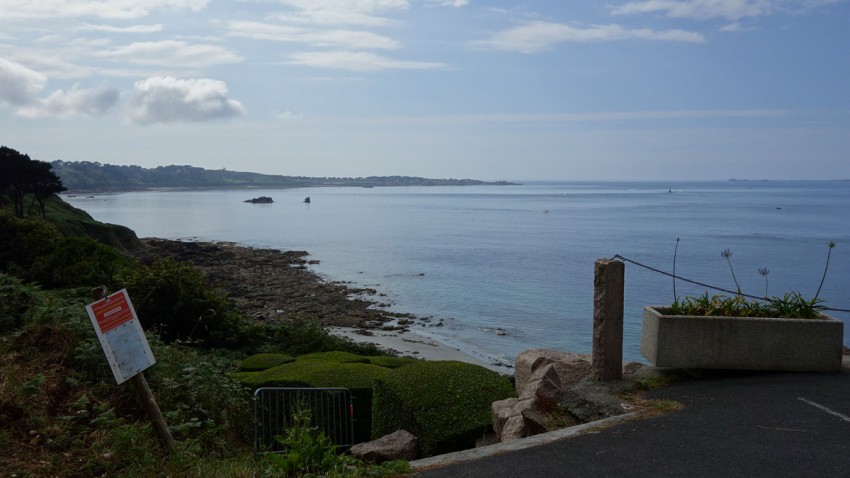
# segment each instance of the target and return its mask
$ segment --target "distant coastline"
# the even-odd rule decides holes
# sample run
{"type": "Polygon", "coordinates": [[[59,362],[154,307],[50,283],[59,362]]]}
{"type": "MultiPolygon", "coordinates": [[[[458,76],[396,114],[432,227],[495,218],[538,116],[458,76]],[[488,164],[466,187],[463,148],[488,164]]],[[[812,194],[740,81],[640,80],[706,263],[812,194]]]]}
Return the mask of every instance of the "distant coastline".
{"type": "Polygon", "coordinates": [[[274,189],[320,187],[360,187],[365,188],[403,186],[421,186],[520,185],[506,181],[484,181],[472,179],[440,179],[405,176],[375,176],[351,178],[341,177],[316,177],[269,175],[257,173],[220,170],[211,170],[190,166],[162,166],[155,168],[143,168],[139,166],[122,166],[89,162],[70,162],[58,160],[51,164],[69,193],[110,193],[138,191],[234,189],[254,189],[263,188],[274,189]]]}

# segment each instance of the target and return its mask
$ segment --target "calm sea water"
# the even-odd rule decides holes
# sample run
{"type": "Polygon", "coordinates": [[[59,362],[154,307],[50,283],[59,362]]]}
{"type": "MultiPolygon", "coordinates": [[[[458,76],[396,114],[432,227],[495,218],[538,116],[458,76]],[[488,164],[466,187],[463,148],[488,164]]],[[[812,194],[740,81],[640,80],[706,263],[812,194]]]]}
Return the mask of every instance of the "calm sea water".
{"type": "MultiPolygon", "coordinates": [[[[758,268],[768,267],[768,294],[778,296],[792,289],[812,297],[823,275],[829,241],[837,242],[820,296],[832,307],[850,309],[850,182],[763,182],[737,181],[709,183],[532,183],[519,186],[425,187],[139,192],[66,199],[101,221],[126,225],[143,237],[229,241],[257,247],[304,250],[322,262],[313,269],[327,278],[377,288],[397,310],[444,321],[445,327],[424,329],[449,344],[511,360],[523,349],[543,347],[586,353],[591,352],[594,260],[617,254],[670,272],[678,237],[677,274],[733,290],[735,286],[727,263],[720,253],[730,248],[735,274],[744,292],[763,296],[766,283],[758,268]],[[274,204],[246,204],[243,200],[262,195],[274,197],[274,204]]],[[[671,278],[626,264],[624,359],[638,361],[642,306],[670,304],[674,294],[671,278]]],[[[705,289],[677,282],[678,295],[701,295],[705,289]]],[[[850,336],[850,327],[845,329],[845,344],[850,336]]],[[[846,321],[849,314],[832,314],[846,321]]]]}

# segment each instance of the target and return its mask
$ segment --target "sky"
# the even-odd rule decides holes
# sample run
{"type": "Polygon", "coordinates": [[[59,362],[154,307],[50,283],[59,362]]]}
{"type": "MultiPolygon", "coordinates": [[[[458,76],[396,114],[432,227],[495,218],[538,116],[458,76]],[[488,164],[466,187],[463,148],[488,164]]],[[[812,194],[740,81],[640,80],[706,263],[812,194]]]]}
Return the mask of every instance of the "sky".
{"type": "Polygon", "coordinates": [[[393,175],[500,180],[627,180],[850,179],[850,0],[608,0],[604,1],[350,0],[0,0],[0,143],[40,160],[91,161],[152,167],[174,164],[282,175],[350,177],[393,175]]]}

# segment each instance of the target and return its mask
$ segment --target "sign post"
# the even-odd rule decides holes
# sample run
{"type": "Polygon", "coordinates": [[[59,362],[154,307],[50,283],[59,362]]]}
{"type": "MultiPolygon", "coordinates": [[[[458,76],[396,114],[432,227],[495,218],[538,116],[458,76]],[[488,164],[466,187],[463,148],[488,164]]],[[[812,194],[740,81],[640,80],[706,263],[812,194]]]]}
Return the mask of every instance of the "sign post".
{"type": "Polygon", "coordinates": [[[86,309],[105,354],[116,381],[119,385],[129,379],[133,383],[142,405],[163,444],[171,451],[176,450],[176,445],[159,408],[150,390],[142,372],[154,364],[155,360],[127,291],[123,289],[105,297],[105,287],[100,292],[101,299],[86,306],[86,309]]]}

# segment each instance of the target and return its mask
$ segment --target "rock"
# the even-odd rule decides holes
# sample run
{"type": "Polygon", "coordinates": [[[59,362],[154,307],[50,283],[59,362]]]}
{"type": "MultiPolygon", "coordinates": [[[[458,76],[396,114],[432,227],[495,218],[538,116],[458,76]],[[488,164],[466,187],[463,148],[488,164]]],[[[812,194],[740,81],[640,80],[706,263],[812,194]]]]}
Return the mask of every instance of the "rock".
{"type": "Polygon", "coordinates": [[[567,410],[581,422],[589,422],[625,413],[626,410],[621,399],[611,393],[606,385],[596,381],[586,381],[565,390],[561,398],[560,405],[562,409],[567,410]]]}
{"type": "Polygon", "coordinates": [[[493,428],[497,436],[501,437],[506,423],[511,417],[517,415],[515,408],[519,399],[513,398],[509,398],[491,403],[491,408],[493,420],[493,428]]]}
{"type": "Polygon", "coordinates": [[[375,440],[368,442],[356,444],[350,449],[350,453],[355,457],[377,463],[396,460],[413,460],[417,458],[418,450],[417,438],[410,433],[404,430],[400,430],[375,440]]]}
{"type": "Polygon", "coordinates": [[[273,203],[273,199],[270,197],[265,196],[261,196],[256,198],[250,199],[243,201],[246,203],[262,204],[269,203],[273,203]]]}
{"type": "Polygon", "coordinates": [[[179,260],[192,261],[205,276],[212,287],[227,291],[228,301],[235,307],[243,311],[247,317],[264,317],[276,324],[299,320],[306,316],[315,317],[322,326],[338,326],[376,328],[386,323],[409,315],[378,308],[375,302],[363,298],[351,299],[354,290],[342,283],[328,283],[306,266],[309,258],[306,251],[277,251],[244,247],[226,243],[185,242],[151,239],[145,239],[148,246],[136,256],[145,263],[150,263],[156,257],[173,257],[179,260]]]}
{"type": "Polygon", "coordinates": [[[545,399],[557,401],[557,399],[560,395],[561,391],[561,385],[555,365],[550,363],[544,367],[537,370],[530,378],[519,394],[520,398],[527,398],[540,397],[545,399]]]}
{"type": "MultiPolygon", "coordinates": [[[[539,369],[551,363],[562,363],[579,364],[584,361],[589,365],[591,360],[590,355],[572,353],[546,349],[531,349],[523,352],[518,355],[516,359],[515,378],[517,393],[521,394],[534,372],[539,369]]],[[[567,369],[563,372],[570,373],[567,369]]],[[[584,367],[580,365],[575,365],[578,367],[584,367]]],[[[565,381],[570,380],[565,377],[565,381]]]]}
{"type": "Polygon", "coordinates": [[[551,431],[557,428],[554,423],[553,416],[554,415],[546,413],[539,407],[534,407],[523,410],[522,415],[528,436],[530,436],[551,431]]]}
{"type": "Polygon", "coordinates": [[[525,425],[525,418],[521,415],[510,417],[505,424],[499,437],[501,442],[507,442],[512,441],[529,436],[527,427],[525,425]]]}
{"type": "MultiPolygon", "coordinates": [[[[517,357],[515,375],[518,398],[499,401],[492,404],[494,430],[502,442],[514,440],[553,430],[624,413],[622,402],[610,390],[613,384],[590,381],[591,359],[589,355],[542,349],[524,351],[517,357]]],[[[624,367],[631,376],[641,369],[640,364],[632,363],[624,367]]]]}
{"type": "Polygon", "coordinates": [[[641,369],[646,366],[638,362],[628,362],[623,365],[623,377],[634,375],[641,369]]]}

